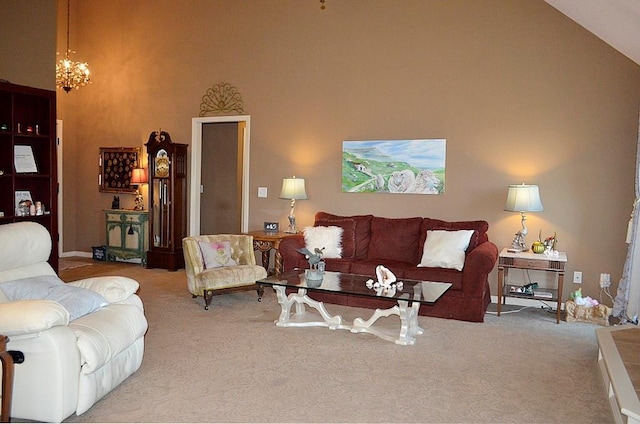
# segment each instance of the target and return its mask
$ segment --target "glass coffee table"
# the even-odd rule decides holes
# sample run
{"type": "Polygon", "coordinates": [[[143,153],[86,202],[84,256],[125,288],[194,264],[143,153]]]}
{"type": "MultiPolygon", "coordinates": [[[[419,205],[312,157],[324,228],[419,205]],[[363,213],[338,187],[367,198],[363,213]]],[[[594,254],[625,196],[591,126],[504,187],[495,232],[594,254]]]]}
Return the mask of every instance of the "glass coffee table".
{"type": "Polygon", "coordinates": [[[376,277],[361,275],[325,271],[321,281],[307,281],[304,271],[299,269],[286,272],[279,275],[273,275],[257,281],[258,284],[273,286],[281,309],[280,318],[274,322],[279,327],[309,327],[320,326],[335,330],[344,329],[354,333],[369,333],[400,345],[414,345],[416,340],[415,336],[423,333],[423,329],[418,326],[418,311],[421,304],[433,304],[451,287],[450,283],[410,280],[403,279],[396,289],[385,291],[368,287],[367,282],[376,277]],[[313,292],[327,292],[335,294],[394,300],[396,305],[387,309],[376,309],[368,320],[357,318],[351,324],[345,323],[341,315],[330,315],[322,302],[312,299],[313,292]],[[391,332],[384,328],[377,328],[373,326],[378,319],[396,315],[400,318],[400,332],[391,332]],[[317,314],[306,310],[305,305],[317,310],[317,314]],[[286,288],[298,290],[287,295],[286,288]],[[318,313],[322,319],[318,321],[318,313]]]}

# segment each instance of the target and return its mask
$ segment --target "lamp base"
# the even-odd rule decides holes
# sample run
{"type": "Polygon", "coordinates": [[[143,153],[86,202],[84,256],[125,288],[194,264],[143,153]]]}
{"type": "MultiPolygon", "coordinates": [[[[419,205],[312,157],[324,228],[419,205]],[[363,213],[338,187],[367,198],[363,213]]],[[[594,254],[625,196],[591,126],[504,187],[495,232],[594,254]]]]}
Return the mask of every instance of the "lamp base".
{"type": "Polygon", "coordinates": [[[510,252],[514,253],[525,252],[529,250],[526,245],[524,236],[521,232],[517,232],[515,236],[513,241],[511,245],[507,250],[510,252]]]}
{"type": "Polygon", "coordinates": [[[283,232],[287,233],[292,234],[297,234],[298,232],[297,228],[296,227],[296,221],[295,216],[290,215],[288,218],[289,220],[289,224],[288,228],[283,232]]]}

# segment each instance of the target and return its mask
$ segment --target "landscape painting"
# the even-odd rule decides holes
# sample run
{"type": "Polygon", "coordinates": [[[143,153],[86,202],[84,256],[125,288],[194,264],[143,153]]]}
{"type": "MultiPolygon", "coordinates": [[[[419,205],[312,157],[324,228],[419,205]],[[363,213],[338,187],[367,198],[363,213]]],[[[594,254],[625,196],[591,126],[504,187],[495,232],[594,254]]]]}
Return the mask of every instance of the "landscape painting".
{"type": "Polygon", "coordinates": [[[356,193],[441,194],[445,193],[445,173],[446,139],[420,139],[418,140],[380,140],[358,141],[344,141],[342,153],[342,192],[356,193]]]}

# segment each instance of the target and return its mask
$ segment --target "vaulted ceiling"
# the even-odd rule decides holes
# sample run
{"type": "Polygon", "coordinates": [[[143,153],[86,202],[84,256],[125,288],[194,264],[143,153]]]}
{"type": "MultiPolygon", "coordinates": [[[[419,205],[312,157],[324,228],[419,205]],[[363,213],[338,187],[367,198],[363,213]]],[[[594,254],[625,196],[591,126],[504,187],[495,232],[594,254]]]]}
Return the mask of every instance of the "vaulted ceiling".
{"type": "Polygon", "coordinates": [[[591,32],[638,64],[640,64],[640,0],[544,0],[549,4],[591,32]]]}

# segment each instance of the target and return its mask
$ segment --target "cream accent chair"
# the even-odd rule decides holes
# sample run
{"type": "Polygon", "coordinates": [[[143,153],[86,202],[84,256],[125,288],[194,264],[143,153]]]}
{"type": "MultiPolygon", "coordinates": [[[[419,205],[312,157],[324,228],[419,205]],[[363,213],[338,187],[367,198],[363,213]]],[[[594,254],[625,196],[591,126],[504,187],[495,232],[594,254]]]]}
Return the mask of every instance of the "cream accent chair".
{"type": "Polygon", "coordinates": [[[193,297],[203,296],[205,301],[205,309],[208,310],[214,294],[222,294],[237,290],[256,289],[258,293],[258,301],[260,301],[264,290],[262,286],[256,285],[256,281],[266,277],[267,273],[264,267],[256,265],[255,255],[253,245],[253,237],[249,235],[221,234],[217,235],[204,235],[187,237],[182,240],[188,288],[193,297]],[[206,269],[199,244],[200,241],[207,242],[214,242],[229,241],[231,248],[231,257],[239,265],[206,269]]]}
{"type": "MultiPolygon", "coordinates": [[[[102,295],[107,304],[92,312],[72,320],[69,311],[55,300],[12,300],[0,289],[0,333],[10,338],[6,348],[24,352],[24,362],[15,367],[11,414],[12,418],[46,422],[60,422],[74,413],[80,415],[140,368],[144,351],[144,336],[148,327],[141,299],[135,294],[139,287],[138,282],[127,277],[101,276],[65,283],[69,286],[80,287],[102,295]]],[[[56,273],[47,261],[51,251],[51,238],[46,228],[36,222],[24,222],[0,225],[0,283],[5,284],[18,280],[29,289],[29,279],[47,278],[56,279],[56,273]]]]}

